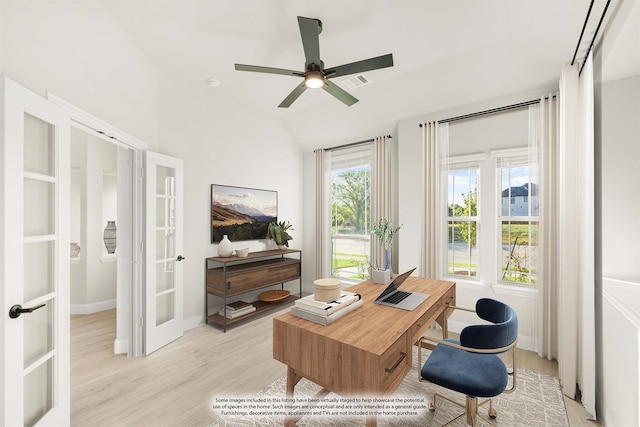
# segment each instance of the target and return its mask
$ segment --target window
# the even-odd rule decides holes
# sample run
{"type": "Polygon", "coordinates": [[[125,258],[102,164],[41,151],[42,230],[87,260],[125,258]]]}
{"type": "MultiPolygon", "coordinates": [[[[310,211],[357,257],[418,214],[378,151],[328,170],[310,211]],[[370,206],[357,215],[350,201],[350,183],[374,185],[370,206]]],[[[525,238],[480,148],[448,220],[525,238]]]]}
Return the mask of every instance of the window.
{"type": "Polygon", "coordinates": [[[497,175],[500,180],[499,192],[500,206],[498,218],[498,227],[500,234],[499,255],[499,281],[515,284],[533,285],[537,283],[539,206],[538,197],[537,171],[535,164],[531,163],[527,154],[514,154],[497,158],[497,175]]]}
{"type": "Polygon", "coordinates": [[[476,154],[449,158],[447,168],[447,275],[458,281],[522,286],[532,286],[538,284],[538,231],[539,217],[538,173],[533,154],[525,148],[491,151],[490,155],[476,154]]]}
{"type": "Polygon", "coordinates": [[[448,218],[447,222],[448,242],[448,254],[447,258],[448,274],[452,276],[478,277],[478,253],[477,236],[479,220],[478,209],[478,186],[479,166],[456,169],[452,164],[448,173],[448,218]]]}
{"type": "Polygon", "coordinates": [[[372,148],[371,144],[366,144],[332,151],[330,157],[331,211],[331,275],[346,282],[358,282],[369,278],[371,243],[370,217],[371,211],[371,176],[372,148]]]}

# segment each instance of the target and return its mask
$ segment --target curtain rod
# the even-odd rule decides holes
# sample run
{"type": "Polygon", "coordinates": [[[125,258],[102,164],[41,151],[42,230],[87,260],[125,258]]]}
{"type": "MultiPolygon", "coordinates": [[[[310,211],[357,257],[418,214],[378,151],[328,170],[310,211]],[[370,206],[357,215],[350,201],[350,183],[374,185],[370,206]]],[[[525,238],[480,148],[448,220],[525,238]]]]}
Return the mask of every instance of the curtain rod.
{"type": "MultiPolygon", "coordinates": [[[[438,123],[446,123],[475,117],[490,114],[509,110],[524,107],[535,104],[541,101],[537,99],[510,105],[477,112],[459,116],[449,118],[441,120],[438,120],[438,123]]],[[[422,128],[422,122],[418,125],[422,128]]]]}
{"type": "MultiPolygon", "coordinates": [[[[514,104],[482,111],[454,117],[449,118],[441,120],[437,120],[438,123],[446,123],[465,119],[500,112],[520,108],[539,103],[541,99],[537,99],[514,104]]],[[[552,99],[556,97],[556,95],[552,95],[552,99]]],[[[423,127],[422,122],[418,126],[423,127]]],[[[546,100],[549,97],[545,97],[546,100]]]]}
{"type": "Polygon", "coordinates": [[[589,47],[586,53],[584,58],[585,58],[581,67],[578,75],[580,76],[584,67],[586,63],[586,59],[591,51],[593,47],[596,38],[609,6],[611,0],[608,0],[606,4],[598,24],[589,47]]]}
{"type": "Polygon", "coordinates": [[[595,0],[591,0],[591,2],[581,31],[580,36],[575,49],[571,64],[571,66],[573,66],[581,43],[583,35],[587,25],[594,3],[595,0]]]}
{"type": "MultiPolygon", "coordinates": [[[[375,138],[365,140],[332,147],[327,148],[323,148],[324,151],[329,151],[341,149],[363,144],[368,143],[375,141],[375,138]]],[[[387,134],[387,138],[392,138],[392,136],[387,134]]]]}

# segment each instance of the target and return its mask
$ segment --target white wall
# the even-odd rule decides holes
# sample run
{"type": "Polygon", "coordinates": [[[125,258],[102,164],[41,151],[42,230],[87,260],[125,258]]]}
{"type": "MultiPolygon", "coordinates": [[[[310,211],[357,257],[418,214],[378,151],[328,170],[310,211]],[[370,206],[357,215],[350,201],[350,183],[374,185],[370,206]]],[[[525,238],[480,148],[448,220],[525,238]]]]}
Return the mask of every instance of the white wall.
{"type": "Polygon", "coordinates": [[[30,89],[44,96],[49,91],[108,123],[144,141],[151,147],[156,145],[158,128],[158,70],[131,40],[120,26],[115,23],[109,14],[99,2],[59,1],[39,1],[35,2],[5,1],[0,2],[1,56],[0,71],[30,89]]]}
{"type": "Polygon", "coordinates": [[[638,169],[640,158],[640,75],[601,84],[596,87],[596,214],[597,262],[596,266],[597,292],[596,305],[598,313],[597,348],[598,362],[598,415],[605,425],[640,425],[640,225],[640,199],[637,192],[640,187],[640,176],[638,169]]]}
{"type": "Polygon", "coordinates": [[[640,198],[637,193],[640,188],[640,175],[637,168],[640,163],[640,75],[603,84],[600,90],[601,114],[599,126],[595,133],[599,136],[599,160],[600,192],[602,261],[602,276],[640,283],[640,265],[639,261],[640,249],[640,198]]]}
{"type": "MultiPolygon", "coordinates": [[[[294,226],[290,248],[303,249],[305,222],[302,213],[303,156],[300,149],[276,119],[266,112],[256,109],[228,96],[222,87],[213,90],[204,82],[200,85],[190,85],[170,76],[160,78],[160,151],[184,159],[185,198],[184,273],[184,315],[190,325],[204,321],[204,294],[205,278],[204,269],[205,257],[217,256],[217,244],[211,244],[210,215],[210,185],[217,184],[278,191],[278,220],[289,220],[294,226]]],[[[235,248],[249,247],[252,252],[265,249],[266,240],[242,242],[232,242],[235,248]]],[[[209,297],[210,312],[221,306],[221,298],[209,297]]],[[[288,284],[287,288],[298,294],[300,285],[296,281],[288,284]]],[[[303,252],[303,272],[307,271],[308,254],[303,252]]],[[[255,299],[256,293],[241,297],[255,299]]]]}

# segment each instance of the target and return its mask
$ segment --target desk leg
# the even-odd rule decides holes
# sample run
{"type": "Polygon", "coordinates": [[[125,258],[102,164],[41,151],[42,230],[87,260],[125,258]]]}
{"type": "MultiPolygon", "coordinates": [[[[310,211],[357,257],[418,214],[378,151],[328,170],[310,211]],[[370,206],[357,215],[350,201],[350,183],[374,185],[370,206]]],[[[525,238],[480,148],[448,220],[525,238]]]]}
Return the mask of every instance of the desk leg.
{"type": "MultiPolygon", "coordinates": [[[[296,385],[302,378],[302,376],[298,375],[292,367],[288,366],[287,369],[286,398],[292,399],[294,395],[294,390],[296,385]]],[[[284,427],[294,427],[297,425],[295,421],[289,418],[289,416],[285,416],[284,423],[284,427]]],[[[285,406],[286,413],[290,413],[292,408],[290,403],[288,402],[285,406]]]]}

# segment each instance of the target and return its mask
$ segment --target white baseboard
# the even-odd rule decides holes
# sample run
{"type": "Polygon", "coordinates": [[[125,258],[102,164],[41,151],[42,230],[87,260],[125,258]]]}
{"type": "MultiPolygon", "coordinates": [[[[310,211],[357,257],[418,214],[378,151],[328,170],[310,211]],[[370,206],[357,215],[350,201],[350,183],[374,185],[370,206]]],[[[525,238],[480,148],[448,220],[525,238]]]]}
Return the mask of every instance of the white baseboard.
{"type": "Polygon", "coordinates": [[[115,339],[114,342],[114,354],[128,354],[129,350],[129,344],[128,339],[115,339]]]}
{"type": "Polygon", "coordinates": [[[70,314],[90,314],[95,313],[106,310],[116,308],[117,301],[118,300],[114,299],[87,304],[71,304],[70,309],[70,314]]]}
{"type": "Polygon", "coordinates": [[[186,331],[194,328],[204,323],[204,321],[203,316],[194,316],[189,318],[183,319],[183,331],[186,331]]]}

